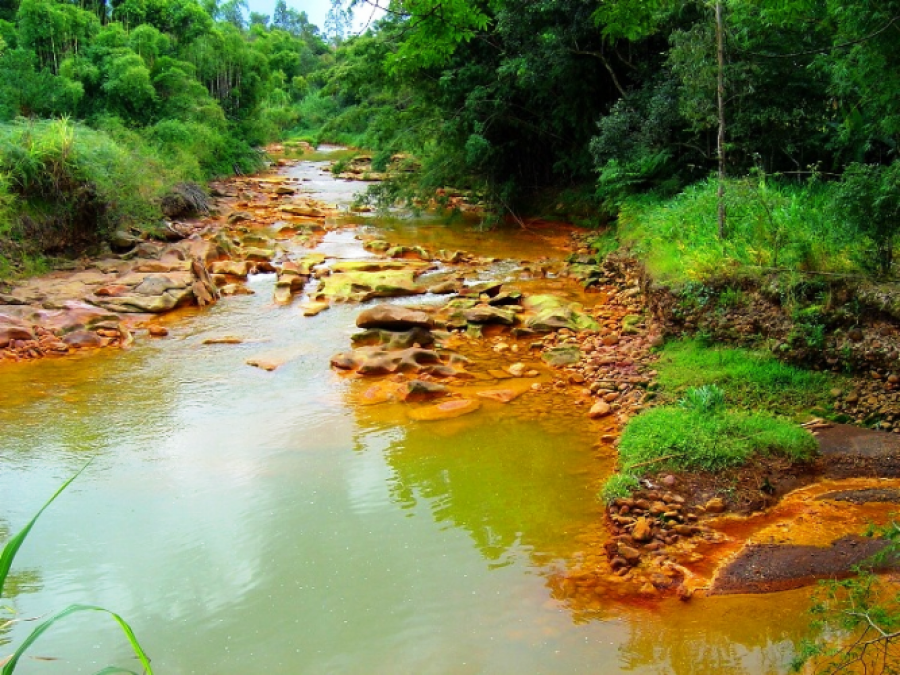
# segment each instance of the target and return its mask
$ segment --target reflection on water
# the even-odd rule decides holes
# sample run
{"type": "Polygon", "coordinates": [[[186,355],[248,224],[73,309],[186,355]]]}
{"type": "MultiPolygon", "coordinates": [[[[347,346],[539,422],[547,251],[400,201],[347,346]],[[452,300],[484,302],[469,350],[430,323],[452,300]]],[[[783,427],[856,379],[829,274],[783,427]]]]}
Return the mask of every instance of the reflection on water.
{"type": "MultiPolygon", "coordinates": [[[[600,620],[582,621],[548,589],[548,577],[587,552],[578,538],[598,526],[600,510],[594,494],[607,464],[594,462],[591,437],[573,423],[584,416],[573,406],[553,402],[539,419],[522,404],[487,404],[471,416],[442,422],[410,423],[401,405],[353,406],[353,384],[329,370],[328,359],[348,345],[358,307],[338,306],[312,319],[271,302],[274,278],[263,274],[250,282],[257,295],[229,298],[208,310],[168,322],[169,339],[142,340],[130,351],[10,366],[0,370],[0,517],[17,530],[88,456],[96,457],[90,469],[46,512],[17,559],[17,569],[38,572],[41,580],[14,601],[20,616],[36,616],[77,601],[105,605],[127,616],[162,674],[433,673],[783,673],[791,639],[802,627],[802,595],[761,598],[724,598],[634,606],[596,595],[600,620]],[[284,363],[271,374],[245,365],[248,358],[271,356],[284,363]],[[243,345],[202,345],[205,338],[227,335],[242,337],[243,345]]],[[[108,663],[134,663],[114,626],[75,618],[42,637],[39,653],[60,661],[24,663],[23,673],[94,672],[108,663]]],[[[364,255],[358,242],[342,233],[328,239],[346,255],[364,255]]],[[[9,636],[18,643],[31,627],[15,625],[9,636]]],[[[511,252],[515,245],[495,232],[493,243],[511,252]]]]}

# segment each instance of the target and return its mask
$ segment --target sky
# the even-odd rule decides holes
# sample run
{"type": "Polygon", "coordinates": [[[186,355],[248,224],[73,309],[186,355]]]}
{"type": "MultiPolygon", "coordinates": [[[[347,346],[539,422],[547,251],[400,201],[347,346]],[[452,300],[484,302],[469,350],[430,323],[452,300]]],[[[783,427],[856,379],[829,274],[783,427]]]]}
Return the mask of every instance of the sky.
{"type": "MultiPolygon", "coordinates": [[[[286,0],[288,6],[298,11],[305,11],[311,23],[324,30],[325,22],[333,0],[286,0]]],[[[364,28],[372,15],[372,6],[362,5],[354,14],[354,30],[358,31],[364,28]]],[[[272,16],[276,0],[248,0],[249,10],[272,16]]]]}

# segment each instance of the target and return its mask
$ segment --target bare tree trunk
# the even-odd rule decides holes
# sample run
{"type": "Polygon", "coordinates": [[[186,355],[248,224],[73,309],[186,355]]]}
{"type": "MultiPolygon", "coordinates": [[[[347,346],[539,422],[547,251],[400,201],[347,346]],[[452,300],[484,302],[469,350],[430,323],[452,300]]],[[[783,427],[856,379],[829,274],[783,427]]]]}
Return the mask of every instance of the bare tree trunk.
{"type": "Polygon", "coordinates": [[[718,213],[718,235],[720,239],[725,239],[726,223],[726,212],[724,199],[725,193],[725,121],[724,98],[724,29],[722,11],[722,0],[716,0],[715,11],[716,22],[717,56],[718,65],[717,80],[718,128],[717,144],[718,158],[718,187],[717,191],[718,213]]]}

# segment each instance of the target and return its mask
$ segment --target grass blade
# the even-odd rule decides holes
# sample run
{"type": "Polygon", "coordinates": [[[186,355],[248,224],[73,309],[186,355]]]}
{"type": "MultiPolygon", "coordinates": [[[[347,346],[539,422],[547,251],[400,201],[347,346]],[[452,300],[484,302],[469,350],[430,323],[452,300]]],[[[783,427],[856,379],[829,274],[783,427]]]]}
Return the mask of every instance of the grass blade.
{"type": "MultiPolygon", "coordinates": [[[[12,655],[0,671],[0,675],[12,675],[20,658],[39,637],[55,623],[74,613],[84,611],[92,611],[105,613],[111,616],[120,626],[140,662],[143,666],[147,675],[152,675],[152,670],[149,659],[137,639],[130,625],[119,615],[101,607],[90,605],[73,604],[55,614],[37,626],[12,655]]],[[[106,668],[100,673],[123,672],[137,674],[124,669],[112,669],[106,668]]]]}
{"type": "Polygon", "coordinates": [[[4,588],[6,580],[15,557],[35,523],[41,515],[60,494],[89,466],[92,460],[89,460],[80,470],[60,487],[56,492],[43,506],[24,528],[8,541],[0,554],[0,597],[3,597],[4,588]]]}

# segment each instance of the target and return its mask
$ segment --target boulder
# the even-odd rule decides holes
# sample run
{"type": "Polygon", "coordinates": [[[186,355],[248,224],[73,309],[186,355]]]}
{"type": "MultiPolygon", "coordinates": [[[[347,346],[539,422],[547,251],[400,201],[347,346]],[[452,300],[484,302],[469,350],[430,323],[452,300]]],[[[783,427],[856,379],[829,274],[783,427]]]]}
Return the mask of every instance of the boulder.
{"type": "Polygon", "coordinates": [[[611,412],[611,408],[608,402],[601,400],[593,404],[588,414],[591,419],[599,419],[608,416],[611,412]]]}
{"type": "Polygon", "coordinates": [[[36,339],[30,326],[25,322],[19,319],[4,314],[0,314],[0,348],[6,348],[12,340],[22,340],[27,341],[36,339]]]}
{"type": "Polygon", "coordinates": [[[370,328],[385,329],[391,331],[407,331],[414,328],[429,329],[433,326],[433,319],[425,312],[408,309],[396,305],[380,304],[362,311],[357,318],[356,325],[361,328],[370,328]]]}
{"type": "Polygon", "coordinates": [[[317,294],[317,299],[324,300],[347,301],[353,300],[362,301],[379,297],[395,297],[413,295],[424,293],[424,289],[417,285],[415,279],[415,273],[411,270],[404,269],[376,272],[361,272],[333,274],[325,278],[317,294]]]}
{"type": "Polygon", "coordinates": [[[354,347],[375,346],[381,346],[387,349],[404,349],[415,346],[424,347],[429,347],[435,343],[434,337],[428,330],[421,328],[415,328],[405,331],[392,331],[376,328],[372,328],[350,336],[354,347]]]}
{"type": "Polygon", "coordinates": [[[487,305],[479,305],[462,311],[463,318],[469,323],[484,324],[494,324],[511,325],[515,323],[516,319],[516,315],[514,312],[487,305]]]}
{"type": "Polygon", "coordinates": [[[565,328],[575,331],[588,330],[599,330],[599,326],[594,319],[583,312],[581,304],[569,302],[554,295],[536,295],[526,297],[521,304],[532,314],[525,321],[525,327],[535,332],[553,332],[565,328]]]}
{"type": "Polygon", "coordinates": [[[447,387],[438,383],[428,382],[416,379],[406,382],[400,390],[399,394],[401,399],[407,402],[418,402],[432,400],[446,395],[449,391],[447,387]]]}
{"type": "Polygon", "coordinates": [[[579,362],[583,354],[577,346],[561,346],[551,348],[542,354],[542,359],[552,367],[562,367],[568,365],[572,365],[579,362]]]}

